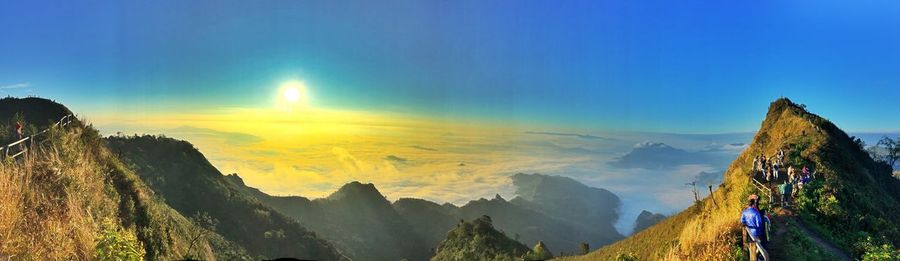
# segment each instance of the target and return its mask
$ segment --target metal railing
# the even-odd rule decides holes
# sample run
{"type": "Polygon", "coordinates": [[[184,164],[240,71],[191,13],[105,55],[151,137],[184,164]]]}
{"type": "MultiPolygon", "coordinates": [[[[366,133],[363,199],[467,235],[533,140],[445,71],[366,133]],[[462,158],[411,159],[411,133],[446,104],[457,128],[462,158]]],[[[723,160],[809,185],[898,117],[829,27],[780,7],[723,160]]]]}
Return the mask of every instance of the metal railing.
{"type": "Polygon", "coordinates": [[[751,177],[752,183],[755,187],[756,187],[762,192],[768,195],[769,203],[774,202],[774,200],[773,193],[771,189],[760,182],[754,177],[751,177]]]}
{"type": "MultiPolygon", "coordinates": [[[[762,256],[762,260],[768,261],[770,259],[768,251],[763,247],[761,241],[753,235],[749,229],[749,227],[745,227],[746,232],[751,241],[750,244],[755,244],[756,248],[756,253],[749,253],[752,255],[757,255],[757,254],[762,256]]],[[[759,260],[761,259],[757,259],[755,260],[759,260]]],[[[753,260],[752,257],[751,260],[753,260]]]]}
{"type": "Polygon", "coordinates": [[[4,158],[16,159],[15,158],[25,154],[28,150],[27,146],[24,146],[26,141],[34,142],[36,137],[46,133],[51,129],[55,127],[64,127],[71,123],[74,119],[74,114],[70,114],[63,117],[58,121],[50,126],[48,128],[16,141],[4,146],[0,147],[0,151],[3,151],[0,155],[4,158]],[[10,150],[17,147],[18,147],[19,151],[15,152],[10,156],[10,150]]]}

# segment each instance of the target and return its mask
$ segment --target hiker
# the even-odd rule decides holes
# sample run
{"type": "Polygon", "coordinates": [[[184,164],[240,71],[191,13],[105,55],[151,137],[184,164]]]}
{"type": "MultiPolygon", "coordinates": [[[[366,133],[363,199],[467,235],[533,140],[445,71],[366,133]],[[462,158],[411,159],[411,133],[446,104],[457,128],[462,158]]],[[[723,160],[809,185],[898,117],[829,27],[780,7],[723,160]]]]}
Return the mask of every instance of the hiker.
{"type": "Polygon", "coordinates": [[[779,151],[777,155],[779,161],[782,162],[783,162],[784,156],[785,158],[785,153],[783,149],[779,149],[779,151]]]}
{"type": "Polygon", "coordinates": [[[15,130],[17,137],[17,141],[22,139],[24,135],[23,131],[23,126],[20,122],[16,122],[15,126],[15,130]]]}
{"type": "Polygon", "coordinates": [[[808,184],[811,180],[811,176],[807,173],[802,176],[799,181],[800,188],[802,189],[803,185],[804,185],[808,184]]]}
{"type": "Polygon", "coordinates": [[[758,157],[754,157],[753,161],[752,170],[755,172],[759,170],[759,159],[758,157]]]}
{"type": "Polygon", "coordinates": [[[761,175],[765,176],[767,172],[768,169],[767,166],[766,158],[764,156],[760,155],[760,168],[759,168],[761,175]]]}
{"type": "Polygon", "coordinates": [[[767,182],[771,182],[772,180],[772,170],[771,168],[769,169],[765,172],[765,178],[767,182]]]}
{"type": "MultiPolygon", "coordinates": [[[[760,241],[761,245],[765,248],[764,242],[762,241],[763,235],[763,219],[761,214],[758,209],[758,203],[759,197],[754,194],[749,196],[747,208],[744,209],[741,215],[740,221],[747,229],[742,229],[744,235],[750,235],[750,238],[760,241]]],[[[745,240],[745,242],[750,242],[749,247],[751,260],[756,260],[756,254],[757,250],[753,240],[749,241],[745,240]]]]}
{"type": "Polygon", "coordinates": [[[779,192],[781,195],[781,206],[784,208],[788,207],[791,200],[792,190],[792,185],[790,181],[786,180],[783,184],[779,185],[778,190],[779,188],[779,192]]]}
{"type": "Polygon", "coordinates": [[[794,182],[794,181],[796,177],[796,170],[792,167],[794,166],[789,166],[787,171],[788,173],[788,180],[792,182],[794,182]]]}
{"type": "Polygon", "coordinates": [[[775,180],[777,180],[779,175],[779,171],[780,165],[777,161],[773,163],[773,175],[775,180]]]}

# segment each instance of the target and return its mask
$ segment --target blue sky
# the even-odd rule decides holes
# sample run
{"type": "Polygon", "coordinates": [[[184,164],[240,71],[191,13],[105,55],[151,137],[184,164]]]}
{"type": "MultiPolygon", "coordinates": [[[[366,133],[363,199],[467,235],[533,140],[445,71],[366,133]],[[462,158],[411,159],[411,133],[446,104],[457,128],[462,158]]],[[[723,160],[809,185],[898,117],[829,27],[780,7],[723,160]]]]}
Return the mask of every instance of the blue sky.
{"type": "Polygon", "coordinates": [[[541,125],[549,129],[612,130],[697,133],[755,131],[769,102],[782,95],[804,104],[850,131],[900,131],[900,90],[900,3],[893,1],[840,2],[822,1],[767,1],[723,4],[698,1],[328,1],[126,1],[110,4],[105,1],[65,2],[0,2],[0,86],[28,86],[0,89],[0,94],[20,95],[33,94],[55,98],[84,113],[125,108],[156,110],[208,110],[224,107],[254,107],[269,104],[281,81],[298,78],[309,84],[312,105],[325,108],[414,114],[437,119],[464,119],[541,125]]]}

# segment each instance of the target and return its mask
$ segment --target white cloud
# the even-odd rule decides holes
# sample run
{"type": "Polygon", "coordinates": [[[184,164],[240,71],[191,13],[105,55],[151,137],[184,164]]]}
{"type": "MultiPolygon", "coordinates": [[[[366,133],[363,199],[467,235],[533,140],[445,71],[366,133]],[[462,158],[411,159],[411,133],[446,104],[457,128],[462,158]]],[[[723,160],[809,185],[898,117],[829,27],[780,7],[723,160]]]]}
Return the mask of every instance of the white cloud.
{"type": "Polygon", "coordinates": [[[19,89],[26,88],[30,87],[30,83],[25,82],[23,83],[19,83],[3,85],[0,85],[0,89],[4,90],[15,89],[19,89]]]}

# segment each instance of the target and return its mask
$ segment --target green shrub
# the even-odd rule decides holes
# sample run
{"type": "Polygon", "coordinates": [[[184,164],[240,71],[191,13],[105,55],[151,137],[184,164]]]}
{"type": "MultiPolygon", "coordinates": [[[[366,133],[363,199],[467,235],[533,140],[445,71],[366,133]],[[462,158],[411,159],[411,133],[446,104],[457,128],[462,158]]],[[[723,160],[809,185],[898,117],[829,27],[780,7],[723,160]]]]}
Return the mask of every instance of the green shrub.
{"type": "Polygon", "coordinates": [[[867,237],[862,241],[857,244],[857,248],[860,248],[864,250],[864,253],[861,260],[900,260],[900,251],[891,244],[889,243],[880,243],[875,240],[871,237],[867,237]]]}
{"type": "Polygon", "coordinates": [[[746,250],[740,246],[734,246],[732,250],[731,256],[733,259],[731,260],[740,261],[748,261],[749,257],[746,250]]]}
{"type": "Polygon", "coordinates": [[[618,253],[615,258],[614,260],[617,261],[635,261],[639,260],[637,258],[634,254],[630,253],[618,253]]]}
{"type": "Polygon", "coordinates": [[[94,256],[94,260],[140,260],[145,256],[145,251],[142,245],[138,240],[133,232],[123,229],[112,221],[108,220],[102,223],[101,231],[97,239],[97,243],[95,247],[94,256]]]}

